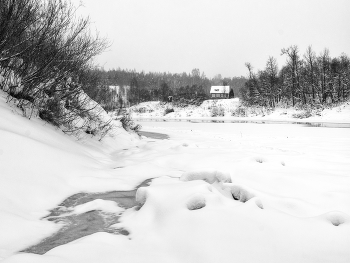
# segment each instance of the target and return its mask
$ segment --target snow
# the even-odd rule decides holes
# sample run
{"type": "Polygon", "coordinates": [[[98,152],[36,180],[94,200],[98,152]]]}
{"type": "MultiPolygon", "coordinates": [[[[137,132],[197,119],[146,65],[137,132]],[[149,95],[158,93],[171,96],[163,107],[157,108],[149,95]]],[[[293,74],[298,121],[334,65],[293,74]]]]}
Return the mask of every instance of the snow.
{"type": "Polygon", "coordinates": [[[190,210],[195,210],[200,209],[206,206],[206,200],[204,196],[203,195],[195,194],[187,201],[187,208],[190,210]]]}
{"type": "MultiPolygon", "coordinates": [[[[254,195],[250,192],[248,191],[243,187],[236,185],[231,185],[227,187],[229,188],[232,195],[235,200],[238,200],[244,203],[248,201],[254,197],[254,195]]],[[[261,201],[259,201],[259,205],[257,205],[261,208],[263,205],[262,206],[261,201]]]]}
{"type": "Polygon", "coordinates": [[[171,104],[173,103],[162,103],[158,101],[148,102],[144,102],[132,107],[131,108],[132,117],[140,120],[147,119],[183,120],[236,121],[267,121],[290,122],[325,122],[346,123],[350,123],[350,102],[345,102],[333,108],[327,108],[320,112],[313,112],[313,116],[305,118],[297,118],[298,115],[305,116],[305,110],[289,108],[276,107],[273,111],[269,109],[261,107],[253,107],[240,114],[238,117],[235,113],[241,104],[238,98],[228,99],[206,100],[198,107],[191,105],[187,107],[176,107],[171,104]],[[213,108],[215,108],[222,112],[222,115],[217,116],[213,116],[213,108]],[[175,111],[165,115],[165,110],[172,107],[175,111]]]}
{"type": "Polygon", "coordinates": [[[203,180],[209,183],[213,183],[217,181],[220,182],[231,182],[231,178],[229,173],[225,172],[217,171],[209,171],[203,170],[205,171],[192,171],[184,172],[180,178],[180,180],[185,181],[199,180],[203,180]]]}
{"type": "Polygon", "coordinates": [[[115,163],[108,159],[110,153],[131,145],[139,141],[121,129],[117,131],[118,137],[108,138],[102,143],[90,138],[81,139],[78,143],[74,137],[68,136],[39,119],[33,118],[29,120],[23,117],[19,110],[6,104],[5,94],[1,92],[0,97],[0,225],[0,259],[28,246],[55,232],[59,227],[53,223],[40,219],[48,214],[49,210],[53,208],[67,197],[81,191],[102,191],[118,189],[131,189],[135,183],[143,180],[138,177],[127,181],[121,176],[117,177],[118,171],[112,173],[109,167],[115,163]]]}
{"type": "MultiPolygon", "coordinates": [[[[28,263],[99,262],[236,262],[350,262],[350,131],[345,128],[310,127],[292,124],[153,122],[141,121],[144,131],[169,134],[170,140],[160,140],[149,138],[140,139],[120,129],[116,131],[117,136],[105,138],[102,142],[88,136],[78,141],[73,137],[68,136],[35,118],[31,120],[24,118],[0,96],[0,260],[5,263],[24,262],[28,263]],[[136,197],[139,207],[124,210],[111,201],[97,200],[77,206],[68,212],[81,213],[97,209],[121,215],[120,220],[114,227],[126,229],[131,235],[126,236],[107,233],[96,233],[57,247],[42,255],[17,252],[56,232],[59,226],[42,218],[69,196],[82,192],[99,192],[115,190],[130,190],[147,178],[154,178],[149,186],[142,187],[137,190],[136,197]]],[[[331,118],[346,121],[348,105],[331,118]]],[[[337,109],[326,111],[325,116],[332,116],[337,109]]]]}
{"type": "Polygon", "coordinates": [[[136,202],[140,205],[144,205],[145,201],[146,203],[147,197],[147,187],[141,187],[137,190],[135,198],[136,202]]]}
{"type": "Polygon", "coordinates": [[[113,201],[99,199],[95,199],[95,200],[79,205],[75,206],[73,210],[70,214],[80,214],[95,210],[103,211],[104,212],[117,214],[121,213],[124,209],[120,207],[113,201]]]}

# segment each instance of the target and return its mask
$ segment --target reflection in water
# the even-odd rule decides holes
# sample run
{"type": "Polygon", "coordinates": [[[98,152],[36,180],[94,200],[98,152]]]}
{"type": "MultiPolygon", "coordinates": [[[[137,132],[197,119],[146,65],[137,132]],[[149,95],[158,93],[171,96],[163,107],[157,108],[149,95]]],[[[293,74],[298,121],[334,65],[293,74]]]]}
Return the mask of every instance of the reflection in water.
{"type": "Polygon", "coordinates": [[[181,122],[202,123],[245,123],[266,124],[294,124],[301,125],[307,127],[316,127],[337,128],[350,128],[350,123],[336,123],[318,122],[314,122],[282,121],[269,121],[263,120],[265,121],[259,120],[215,120],[211,119],[209,120],[195,119],[189,120],[191,119],[158,119],[146,118],[138,119],[140,118],[135,118],[133,119],[140,122],[144,121],[161,122],[181,122]]]}

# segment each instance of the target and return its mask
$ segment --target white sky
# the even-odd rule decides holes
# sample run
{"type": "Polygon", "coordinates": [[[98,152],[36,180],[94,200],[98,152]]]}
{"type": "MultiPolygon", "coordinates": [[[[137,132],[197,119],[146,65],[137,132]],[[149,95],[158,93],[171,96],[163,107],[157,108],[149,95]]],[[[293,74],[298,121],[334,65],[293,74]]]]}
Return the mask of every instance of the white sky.
{"type": "Polygon", "coordinates": [[[219,73],[224,77],[247,76],[247,71],[244,64],[249,61],[255,69],[263,69],[269,56],[277,58],[280,66],[284,64],[285,58],[281,56],[281,49],[293,45],[298,45],[303,55],[308,45],[312,45],[318,55],[325,47],[330,50],[331,57],[338,56],[343,52],[350,55],[350,0],[191,0],[73,0],[77,3],[82,2],[84,6],[82,10],[89,15],[98,31],[112,42],[111,47],[103,54],[97,58],[97,63],[107,69],[119,67],[138,70],[176,73],[189,72],[194,68],[198,68],[210,78],[219,73]]]}

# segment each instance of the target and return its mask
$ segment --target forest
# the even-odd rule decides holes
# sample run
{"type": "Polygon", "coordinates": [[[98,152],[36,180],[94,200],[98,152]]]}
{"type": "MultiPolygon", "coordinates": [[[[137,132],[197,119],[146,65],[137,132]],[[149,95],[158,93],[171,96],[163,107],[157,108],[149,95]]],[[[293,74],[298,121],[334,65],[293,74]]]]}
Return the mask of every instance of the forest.
{"type": "Polygon", "coordinates": [[[113,91],[109,89],[109,86],[129,87],[128,96],[128,102],[132,105],[142,102],[149,101],[166,101],[169,96],[173,96],[176,101],[183,100],[196,100],[200,102],[209,98],[211,85],[229,85],[232,89],[236,97],[239,96],[239,91],[244,85],[247,79],[244,77],[223,78],[220,73],[209,79],[205,74],[198,69],[194,69],[189,73],[184,72],[180,73],[138,72],[134,70],[121,69],[105,70],[96,68],[89,71],[83,80],[83,86],[88,95],[100,103],[107,109],[112,109],[115,107],[120,106],[120,102],[113,102],[113,91]]]}
{"type": "Polygon", "coordinates": [[[350,58],[345,54],[332,58],[328,49],[326,49],[317,56],[316,52],[309,46],[303,56],[296,45],[281,50],[281,54],[286,58],[286,64],[279,69],[275,57],[268,57],[265,69],[255,72],[251,64],[245,63],[249,73],[249,79],[240,91],[243,101],[248,105],[256,105],[274,107],[278,104],[282,103],[287,106],[324,104],[326,103],[341,102],[348,99],[350,90],[350,58]]]}
{"type": "Polygon", "coordinates": [[[107,109],[112,110],[123,102],[113,103],[112,91],[108,87],[112,85],[117,85],[121,87],[129,87],[128,94],[129,106],[142,102],[159,100],[166,101],[169,96],[173,96],[175,101],[192,100],[202,101],[209,98],[210,86],[215,85],[229,85],[234,92],[235,97],[239,97],[245,105],[269,107],[273,108],[279,105],[287,106],[324,104],[344,101],[348,99],[350,91],[350,59],[345,53],[337,57],[331,57],[327,48],[317,56],[311,45],[303,55],[296,45],[281,49],[281,56],[286,57],[286,62],[280,69],[274,57],[269,57],[263,70],[255,71],[251,63],[246,63],[248,78],[242,77],[223,78],[219,73],[211,79],[198,69],[194,69],[189,73],[176,73],[138,72],[134,70],[120,69],[106,70],[94,68],[88,72],[87,82],[84,86],[87,93],[107,109]]]}

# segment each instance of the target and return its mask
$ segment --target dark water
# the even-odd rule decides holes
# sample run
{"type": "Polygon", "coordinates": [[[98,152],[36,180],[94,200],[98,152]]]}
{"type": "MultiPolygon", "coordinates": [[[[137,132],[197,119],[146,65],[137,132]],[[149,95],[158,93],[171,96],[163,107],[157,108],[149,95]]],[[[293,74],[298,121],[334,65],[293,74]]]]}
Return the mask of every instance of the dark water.
{"type": "Polygon", "coordinates": [[[127,191],[113,191],[101,193],[78,193],[69,197],[56,207],[50,211],[50,214],[42,219],[65,225],[58,231],[58,232],[34,245],[21,251],[22,252],[40,254],[44,254],[53,248],[70,242],[82,237],[98,232],[106,232],[114,234],[129,235],[128,231],[124,229],[119,229],[110,227],[117,223],[121,215],[116,215],[112,213],[107,213],[97,210],[89,211],[85,213],[65,216],[68,210],[82,204],[98,199],[108,200],[116,202],[121,207],[127,209],[138,205],[135,200],[136,191],[140,187],[148,186],[152,179],[148,179],[142,183],[133,190],[127,191]]]}
{"type": "Polygon", "coordinates": [[[161,133],[149,132],[143,131],[139,131],[139,134],[146,137],[154,139],[160,139],[164,140],[165,139],[169,139],[169,136],[166,134],[161,133]]]}
{"type": "MultiPolygon", "coordinates": [[[[147,118],[139,119],[135,118],[136,121],[141,122],[145,121],[150,122],[180,122],[201,123],[245,123],[266,124],[291,124],[300,125],[306,127],[315,127],[336,128],[350,128],[350,123],[340,123],[318,122],[309,122],[287,121],[280,121],[246,120],[213,120],[191,119],[193,120],[185,119],[145,119],[147,118]]],[[[147,137],[152,137],[150,136],[144,135],[147,137]]]]}

